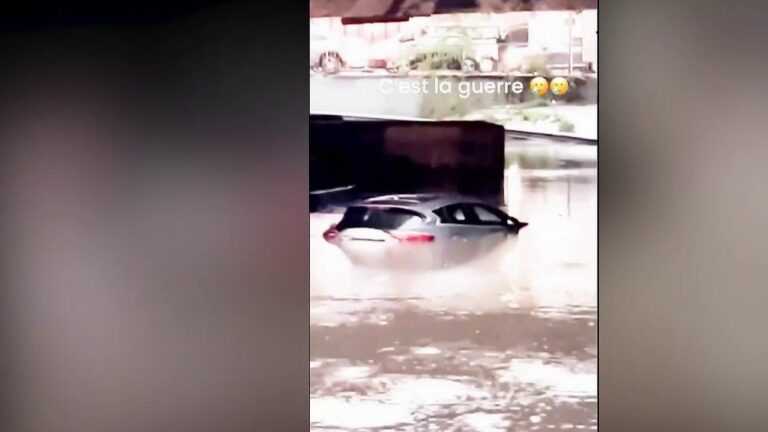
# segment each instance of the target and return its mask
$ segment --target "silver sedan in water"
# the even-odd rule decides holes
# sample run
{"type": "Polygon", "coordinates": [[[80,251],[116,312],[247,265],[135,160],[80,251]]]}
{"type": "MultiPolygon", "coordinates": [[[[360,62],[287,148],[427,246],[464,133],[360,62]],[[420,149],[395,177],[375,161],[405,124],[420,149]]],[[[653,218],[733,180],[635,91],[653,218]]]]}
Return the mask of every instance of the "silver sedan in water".
{"type": "Polygon", "coordinates": [[[392,195],[376,197],[348,207],[340,221],[327,229],[323,235],[325,240],[336,245],[357,265],[401,269],[419,269],[447,267],[471,260],[492,249],[510,235],[515,235],[528,224],[509,215],[496,207],[475,199],[458,196],[421,194],[417,195],[392,195]]]}

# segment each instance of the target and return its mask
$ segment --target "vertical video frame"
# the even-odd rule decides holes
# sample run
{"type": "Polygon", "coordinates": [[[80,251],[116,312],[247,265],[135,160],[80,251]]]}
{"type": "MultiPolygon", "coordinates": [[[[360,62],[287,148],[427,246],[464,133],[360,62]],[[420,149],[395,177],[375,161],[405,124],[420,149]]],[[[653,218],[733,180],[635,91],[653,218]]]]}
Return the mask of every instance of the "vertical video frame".
{"type": "Polygon", "coordinates": [[[311,1],[309,26],[310,136],[310,429],[314,431],[475,431],[597,430],[597,1],[500,1],[488,6],[470,1],[311,1]]]}

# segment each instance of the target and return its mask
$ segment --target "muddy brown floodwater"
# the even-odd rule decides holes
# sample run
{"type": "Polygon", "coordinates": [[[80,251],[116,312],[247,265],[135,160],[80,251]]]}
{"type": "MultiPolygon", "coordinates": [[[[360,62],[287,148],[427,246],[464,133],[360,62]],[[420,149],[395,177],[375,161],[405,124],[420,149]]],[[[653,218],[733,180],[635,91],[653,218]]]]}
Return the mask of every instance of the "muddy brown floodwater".
{"type": "Polygon", "coordinates": [[[363,278],[337,248],[324,242],[320,233],[341,215],[311,214],[311,326],[310,333],[311,429],[318,431],[490,431],[597,430],[597,176],[595,147],[541,144],[510,149],[514,162],[509,163],[504,184],[508,211],[531,225],[489,255],[458,268],[404,275],[383,271],[366,271],[363,278]],[[541,154],[548,162],[544,168],[538,167],[541,154]],[[562,160],[577,154],[579,163],[562,160]]]}

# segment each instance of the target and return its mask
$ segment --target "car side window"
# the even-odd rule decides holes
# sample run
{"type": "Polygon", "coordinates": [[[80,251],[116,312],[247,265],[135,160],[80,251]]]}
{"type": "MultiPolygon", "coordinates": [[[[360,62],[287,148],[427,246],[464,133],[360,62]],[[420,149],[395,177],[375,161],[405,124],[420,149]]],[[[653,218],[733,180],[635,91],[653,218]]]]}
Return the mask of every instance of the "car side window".
{"type": "Polygon", "coordinates": [[[438,215],[441,223],[454,224],[466,224],[471,223],[471,217],[468,213],[463,205],[459,204],[446,206],[434,211],[434,213],[438,215]]]}
{"type": "Polygon", "coordinates": [[[479,222],[483,224],[501,224],[505,221],[499,214],[484,206],[476,205],[472,206],[475,213],[479,222]]]}

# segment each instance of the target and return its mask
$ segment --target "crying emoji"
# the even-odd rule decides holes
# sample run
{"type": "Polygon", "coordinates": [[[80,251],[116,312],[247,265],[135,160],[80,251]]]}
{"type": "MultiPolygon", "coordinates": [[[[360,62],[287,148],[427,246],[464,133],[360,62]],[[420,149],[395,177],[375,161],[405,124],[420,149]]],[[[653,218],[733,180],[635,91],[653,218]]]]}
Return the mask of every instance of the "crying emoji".
{"type": "Polygon", "coordinates": [[[562,77],[557,77],[551,80],[549,85],[552,93],[556,96],[561,96],[565,94],[568,90],[568,83],[566,79],[562,77]]]}
{"type": "Polygon", "coordinates": [[[537,77],[532,79],[530,83],[530,89],[532,93],[538,96],[543,96],[548,90],[548,83],[546,79],[542,77],[537,77]]]}

